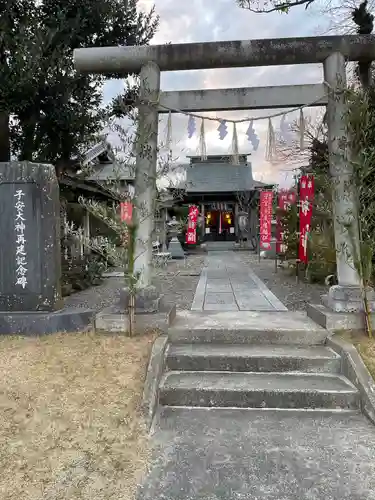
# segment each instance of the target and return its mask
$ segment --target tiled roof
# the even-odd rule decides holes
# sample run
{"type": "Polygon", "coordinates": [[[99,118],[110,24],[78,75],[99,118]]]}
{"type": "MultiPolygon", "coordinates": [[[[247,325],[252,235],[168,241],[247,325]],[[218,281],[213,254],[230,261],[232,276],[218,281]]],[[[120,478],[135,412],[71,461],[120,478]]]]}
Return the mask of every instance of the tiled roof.
{"type": "Polygon", "coordinates": [[[130,167],[114,162],[115,163],[99,164],[94,167],[95,170],[85,179],[92,181],[105,181],[126,180],[130,180],[134,179],[134,169],[130,167]]]}
{"type": "Polygon", "coordinates": [[[186,165],[186,179],[185,184],[187,193],[220,192],[235,192],[248,191],[260,187],[263,184],[253,180],[251,164],[244,164],[236,165],[221,163],[198,163],[190,165],[186,165]]]}

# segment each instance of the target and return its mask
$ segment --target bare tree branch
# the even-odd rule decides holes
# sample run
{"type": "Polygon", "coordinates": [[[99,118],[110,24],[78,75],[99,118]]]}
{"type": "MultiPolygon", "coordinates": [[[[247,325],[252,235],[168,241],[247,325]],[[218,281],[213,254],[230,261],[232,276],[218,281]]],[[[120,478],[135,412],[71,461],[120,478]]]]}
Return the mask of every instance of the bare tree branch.
{"type": "Polygon", "coordinates": [[[277,155],[273,160],[274,163],[280,163],[292,165],[295,164],[308,164],[311,156],[311,147],[313,143],[317,139],[321,141],[325,139],[326,129],[324,119],[324,111],[315,116],[306,115],[304,119],[304,149],[301,151],[300,144],[300,128],[299,121],[295,120],[291,125],[290,130],[292,139],[290,141],[286,142],[279,134],[277,138],[276,151],[277,155]]]}
{"type": "MultiPolygon", "coordinates": [[[[325,26],[327,18],[329,20],[328,27],[322,28],[321,26],[317,28],[317,33],[322,34],[352,34],[357,32],[357,27],[353,20],[353,13],[355,9],[357,9],[362,2],[362,0],[321,0],[318,2],[314,2],[314,14],[322,14],[321,19],[324,20],[325,26]]],[[[371,13],[375,8],[375,0],[368,0],[367,4],[367,8],[371,13]]]]}
{"type": "Polygon", "coordinates": [[[283,12],[287,13],[290,8],[304,5],[306,10],[315,0],[289,0],[285,1],[273,0],[271,1],[265,0],[262,2],[259,0],[236,0],[239,7],[243,8],[252,12],[259,13],[283,12]],[[261,3],[263,3],[265,7],[261,7],[261,3]],[[254,7],[255,4],[258,7],[254,7]],[[272,7],[268,7],[269,4],[272,7]]]}

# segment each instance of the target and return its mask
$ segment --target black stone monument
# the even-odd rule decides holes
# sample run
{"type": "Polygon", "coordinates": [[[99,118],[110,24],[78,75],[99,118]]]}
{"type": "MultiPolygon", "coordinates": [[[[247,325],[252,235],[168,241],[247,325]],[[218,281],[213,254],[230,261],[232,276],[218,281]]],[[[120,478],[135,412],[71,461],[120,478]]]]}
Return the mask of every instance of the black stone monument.
{"type": "Polygon", "coordinates": [[[93,311],[82,309],[64,309],[61,293],[60,212],[58,183],[53,165],[17,161],[0,163],[0,334],[41,334],[57,332],[75,331],[87,328],[93,320],[93,311]]]}

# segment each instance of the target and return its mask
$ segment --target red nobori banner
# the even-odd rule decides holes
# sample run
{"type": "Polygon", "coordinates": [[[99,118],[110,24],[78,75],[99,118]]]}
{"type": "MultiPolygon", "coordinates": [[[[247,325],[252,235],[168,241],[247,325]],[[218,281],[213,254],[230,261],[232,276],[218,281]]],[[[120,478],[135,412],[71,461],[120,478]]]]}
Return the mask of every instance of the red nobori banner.
{"type": "Polygon", "coordinates": [[[120,205],[120,215],[121,221],[127,223],[125,224],[130,224],[132,220],[133,210],[133,208],[132,203],[128,202],[121,202],[120,205]]]}
{"type": "MultiPolygon", "coordinates": [[[[284,189],[278,192],[278,208],[283,211],[287,211],[290,206],[296,203],[296,192],[284,189]]],[[[284,253],[286,250],[286,246],[283,242],[284,237],[282,225],[281,220],[281,214],[278,214],[277,216],[276,239],[277,237],[276,248],[276,253],[284,253]]]]}
{"type": "Polygon", "coordinates": [[[190,206],[189,209],[188,223],[188,227],[186,233],[186,243],[189,244],[196,244],[197,241],[196,234],[197,223],[199,211],[197,207],[195,206],[190,206]]]}
{"type": "Polygon", "coordinates": [[[260,248],[266,250],[271,248],[272,227],[273,191],[262,191],[260,194],[260,248]]]}
{"type": "Polygon", "coordinates": [[[314,179],[312,175],[304,175],[300,177],[299,188],[299,201],[300,205],[299,218],[300,238],[299,243],[299,260],[307,264],[308,262],[307,242],[311,228],[311,223],[313,206],[314,192],[314,179]]]}

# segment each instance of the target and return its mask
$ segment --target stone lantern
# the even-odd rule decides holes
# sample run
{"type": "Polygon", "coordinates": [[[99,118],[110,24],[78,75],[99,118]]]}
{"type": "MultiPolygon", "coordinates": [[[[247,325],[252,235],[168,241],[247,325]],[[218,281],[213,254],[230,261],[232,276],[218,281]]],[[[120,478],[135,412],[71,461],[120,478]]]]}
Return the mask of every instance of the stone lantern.
{"type": "Polygon", "coordinates": [[[249,216],[247,212],[241,211],[238,214],[238,220],[239,240],[241,245],[244,242],[247,237],[248,239],[249,216]]]}
{"type": "Polygon", "coordinates": [[[171,259],[181,259],[185,258],[185,254],[181,245],[180,241],[178,240],[178,236],[181,232],[180,228],[180,224],[177,220],[175,216],[173,216],[171,221],[167,222],[168,229],[168,233],[171,238],[168,249],[171,255],[171,259]]]}

